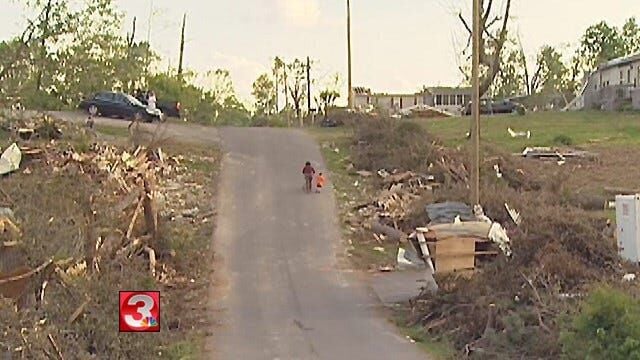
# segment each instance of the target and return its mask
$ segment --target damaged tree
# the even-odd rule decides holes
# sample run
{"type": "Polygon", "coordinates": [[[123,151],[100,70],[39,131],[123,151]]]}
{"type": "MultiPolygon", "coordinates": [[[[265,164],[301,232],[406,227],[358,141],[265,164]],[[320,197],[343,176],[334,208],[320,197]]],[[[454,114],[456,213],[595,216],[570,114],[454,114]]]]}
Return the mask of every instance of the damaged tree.
{"type": "MultiPolygon", "coordinates": [[[[501,70],[502,63],[501,53],[508,39],[508,21],[510,16],[511,4],[511,0],[507,0],[504,9],[504,14],[498,15],[493,15],[493,13],[498,11],[493,0],[480,0],[483,11],[480,21],[481,30],[480,43],[480,63],[481,67],[480,72],[481,76],[480,83],[480,96],[485,95],[501,70]],[[497,29],[493,29],[496,24],[501,24],[497,29]]],[[[458,16],[465,27],[469,34],[468,40],[463,55],[470,59],[470,48],[472,36],[472,30],[467,21],[460,12],[458,16]]],[[[461,66],[460,70],[468,77],[467,72],[461,66]]]]}

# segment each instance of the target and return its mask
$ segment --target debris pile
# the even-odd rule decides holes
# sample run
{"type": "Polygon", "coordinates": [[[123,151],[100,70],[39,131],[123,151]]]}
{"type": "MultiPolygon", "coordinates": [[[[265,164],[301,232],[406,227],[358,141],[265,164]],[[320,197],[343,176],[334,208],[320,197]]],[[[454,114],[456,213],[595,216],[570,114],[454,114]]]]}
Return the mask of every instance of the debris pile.
{"type": "MultiPolygon", "coordinates": [[[[364,130],[356,130],[354,167],[375,171],[381,169],[400,169],[399,174],[418,172],[430,174],[437,180],[422,190],[404,185],[412,176],[401,176],[402,196],[389,197],[390,185],[384,185],[372,202],[355,208],[362,212],[352,215],[372,218],[371,231],[402,244],[397,256],[398,268],[418,266],[431,269],[436,275],[438,290],[436,296],[425,288],[425,293],[409,304],[409,326],[419,326],[430,336],[451,341],[462,353],[479,358],[560,358],[559,336],[563,315],[576,311],[578,302],[589,290],[590,284],[601,281],[628,282],[634,272],[625,270],[617,253],[615,241],[605,229],[611,227],[602,214],[586,211],[563,200],[561,195],[566,192],[558,179],[550,179],[544,184],[524,159],[545,157],[562,162],[571,159],[593,159],[593,153],[532,148],[518,155],[522,160],[507,155],[487,156],[482,166],[481,201],[484,209],[455,202],[468,199],[467,176],[454,176],[448,171],[441,172],[437,158],[445,154],[456,160],[455,152],[439,147],[437,141],[420,132],[415,136],[381,123],[379,132],[369,128],[370,124],[363,125],[364,130]],[[473,276],[461,276],[448,270],[474,268],[473,276]],[[444,262],[437,257],[444,253],[458,253],[444,262]],[[382,196],[390,202],[379,201],[382,196]]],[[[387,171],[381,170],[379,177],[390,176],[387,171]]],[[[513,131],[514,136],[531,136],[513,131]]]]}
{"type": "Polygon", "coordinates": [[[526,147],[521,154],[513,154],[516,156],[520,156],[529,159],[552,160],[556,160],[559,165],[563,165],[569,159],[579,158],[592,160],[597,158],[597,155],[586,151],[570,150],[566,150],[564,151],[559,149],[548,147],[526,147]]]}
{"type": "MultiPolygon", "coordinates": [[[[105,334],[106,329],[112,329],[117,309],[117,289],[136,289],[164,287],[185,289],[192,285],[195,274],[184,274],[176,270],[176,257],[192,256],[175,252],[171,234],[184,223],[181,241],[188,241],[194,224],[206,223],[213,212],[203,207],[196,194],[203,192],[202,185],[193,183],[183,157],[166,155],[156,142],[128,150],[111,145],[93,142],[85,144],[83,130],[67,125],[58,126],[60,121],[37,117],[29,122],[11,122],[11,171],[0,174],[0,316],[0,352],[8,352],[19,358],[38,358],[48,353],[76,354],[80,358],[115,352],[125,357],[119,348],[136,353],[156,353],[161,338],[145,344],[125,343],[114,334],[105,334]],[[63,140],[48,135],[59,133],[42,131],[43,123],[60,130],[63,140]],[[31,126],[34,135],[25,137],[25,126],[31,126]]],[[[177,307],[168,296],[168,308],[177,307]]],[[[169,328],[178,329],[181,325],[169,323],[169,328]]]]}

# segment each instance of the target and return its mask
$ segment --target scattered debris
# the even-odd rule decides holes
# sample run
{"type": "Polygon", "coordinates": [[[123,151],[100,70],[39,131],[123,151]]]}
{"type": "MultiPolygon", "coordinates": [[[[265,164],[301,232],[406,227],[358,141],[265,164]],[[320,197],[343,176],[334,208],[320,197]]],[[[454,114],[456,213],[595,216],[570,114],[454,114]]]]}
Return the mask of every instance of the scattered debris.
{"type": "Polygon", "coordinates": [[[496,177],[499,179],[500,179],[504,176],[503,175],[500,170],[500,168],[498,164],[495,164],[493,167],[496,173],[496,177]]]}
{"type": "Polygon", "coordinates": [[[509,134],[512,138],[521,137],[525,137],[528,139],[532,138],[531,137],[531,131],[521,132],[516,132],[514,131],[509,127],[507,130],[509,134]]]}
{"type": "Polygon", "coordinates": [[[466,204],[458,202],[447,202],[443,203],[430,204],[425,207],[431,224],[448,224],[453,223],[456,216],[460,216],[461,221],[471,221],[475,219],[471,208],[466,204]]]}
{"type": "Polygon", "coordinates": [[[561,165],[564,164],[568,158],[579,158],[592,159],[598,156],[594,154],[586,151],[569,150],[567,151],[562,151],[549,147],[526,147],[521,154],[515,154],[516,156],[520,156],[526,158],[538,159],[545,160],[556,160],[560,166],[561,165]]]}
{"type": "Polygon", "coordinates": [[[4,151],[0,157],[0,175],[4,175],[19,169],[22,157],[22,153],[16,143],[14,143],[4,151]]]}
{"type": "Polygon", "coordinates": [[[517,226],[519,226],[520,225],[522,220],[519,212],[509,207],[509,206],[506,202],[504,205],[510,217],[517,226]]]}
{"type": "Polygon", "coordinates": [[[364,170],[358,170],[360,171],[356,171],[356,175],[357,174],[363,177],[370,177],[374,174],[372,172],[364,170]]]}

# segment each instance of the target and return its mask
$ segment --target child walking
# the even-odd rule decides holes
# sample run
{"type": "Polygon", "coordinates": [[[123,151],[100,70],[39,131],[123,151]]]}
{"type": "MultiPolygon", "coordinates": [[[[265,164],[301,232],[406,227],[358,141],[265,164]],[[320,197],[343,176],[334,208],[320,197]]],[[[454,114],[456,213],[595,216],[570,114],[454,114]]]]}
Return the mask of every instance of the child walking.
{"type": "Polygon", "coordinates": [[[320,193],[322,188],[323,188],[325,183],[325,179],[323,175],[324,174],[320,172],[316,178],[316,193],[320,193]]]}

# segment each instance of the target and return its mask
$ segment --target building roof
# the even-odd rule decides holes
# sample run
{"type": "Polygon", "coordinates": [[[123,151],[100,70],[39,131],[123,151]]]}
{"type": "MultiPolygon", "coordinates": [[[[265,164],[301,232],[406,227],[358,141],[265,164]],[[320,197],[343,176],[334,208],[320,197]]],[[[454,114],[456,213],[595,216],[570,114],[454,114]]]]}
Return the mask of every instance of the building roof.
{"type": "Polygon", "coordinates": [[[361,87],[353,87],[354,94],[359,95],[380,96],[397,97],[406,97],[421,96],[425,94],[436,95],[471,95],[472,91],[472,87],[454,87],[439,86],[435,87],[425,87],[421,90],[414,93],[407,93],[403,94],[393,93],[372,93],[369,88],[361,87]]]}
{"type": "Polygon", "coordinates": [[[627,65],[627,64],[640,60],[640,52],[629,56],[621,57],[609,61],[605,63],[600,65],[597,70],[603,70],[608,69],[614,67],[627,65]]]}
{"type": "Polygon", "coordinates": [[[367,88],[363,87],[353,87],[353,90],[354,94],[371,94],[371,90],[367,88]]]}
{"type": "Polygon", "coordinates": [[[426,87],[426,90],[430,93],[434,95],[456,95],[460,94],[467,95],[472,95],[472,87],[452,87],[438,86],[436,87],[426,87]]]}

